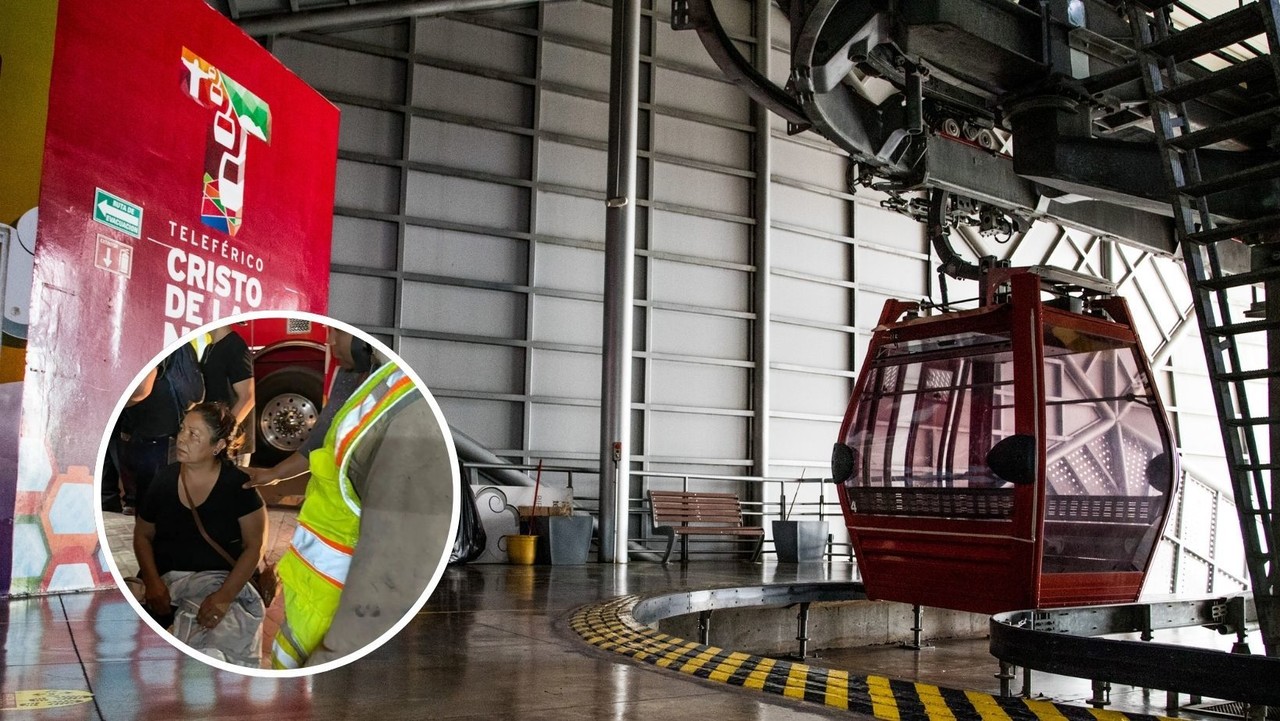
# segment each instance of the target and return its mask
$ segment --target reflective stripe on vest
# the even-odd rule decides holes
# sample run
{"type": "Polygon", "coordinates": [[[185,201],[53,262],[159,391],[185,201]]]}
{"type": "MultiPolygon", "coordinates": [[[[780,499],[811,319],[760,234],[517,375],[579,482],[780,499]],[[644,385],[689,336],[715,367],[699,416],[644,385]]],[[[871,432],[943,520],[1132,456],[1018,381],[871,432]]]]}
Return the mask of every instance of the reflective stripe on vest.
{"type": "Polygon", "coordinates": [[[325,445],[333,450],[335,463],[339,471],[339,485],[343,499],[357,517],[360,513],[359,500],[347,475],[347,468],[352,457],[352,451],[363,436],[385,412],[414,389],[413,383],[403,371],[389,362],[373,374],[350,398],[329,430],[325,445]]]}
{"type": "Polygon", "coordinates": [[[272,648],[273,664],[276,668],[295,668],[305,665],[309,657],[320,647],[337,611],[352,557],[360,537],[360,500],[347,473],[347,467],[367,432],[400,400],[415,390],[407,375],[393,364],[389,363],[378,369],[356,389],[335,415],[322,446],[310,453],[311,476],[290,547],[278,566],[285,590],[284,599],[286,621],[290,627],[288,635],[278,633],[272,648]],[[337,462],[340,447],[342,462],[337,462]]]}
{"type": "Polygon", "coordinates": [[[304,654],[299,643],[294,636],[288,623],[288,619],[284,619],[277,631],[272,647],[272,667],[279,669],[294,669],[300,667],[304,654]]]}
{"type": "Polygon", "coordinates": [[[273,641],[272,652],[272,667],[276,669],[283,669],[287,670],[299,668],[301,664],[297,658],[296,658],[283,647],[278,637],[273,641]]]}
{"type": "Polygon", "coordinates": [[[299,522],[291,541],[291,549],[313,570],[332,583],[340,588],[344,586],[354,549],[323,538],[303,522],[299,522]]]}

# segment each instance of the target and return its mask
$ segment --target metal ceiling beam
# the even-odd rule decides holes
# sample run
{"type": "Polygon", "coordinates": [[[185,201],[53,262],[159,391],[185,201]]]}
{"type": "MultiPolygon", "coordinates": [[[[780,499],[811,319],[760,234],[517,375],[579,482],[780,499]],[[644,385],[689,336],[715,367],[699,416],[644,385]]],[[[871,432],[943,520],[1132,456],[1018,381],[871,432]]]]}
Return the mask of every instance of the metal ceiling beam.
{"type": "Polygon", "coordinates": [[[456,12],[499,10],[528,5],[537,4],[540,0],[388,0],[381,2],[287,13],[280,13],[241,19],[238,24],[243,31],[254,37],[340,28],[360,24],[372,24],[395,21],[407,18],[433,16],[456,12]]]}

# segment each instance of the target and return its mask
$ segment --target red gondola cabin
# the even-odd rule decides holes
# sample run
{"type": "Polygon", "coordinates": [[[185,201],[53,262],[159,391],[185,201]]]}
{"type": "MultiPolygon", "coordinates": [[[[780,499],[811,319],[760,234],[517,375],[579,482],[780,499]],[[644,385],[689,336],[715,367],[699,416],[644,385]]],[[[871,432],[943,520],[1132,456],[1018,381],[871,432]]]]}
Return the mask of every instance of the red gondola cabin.
{"type": "Polygon", "coordinates": [[[983,288],[1004,288],[1003,296],[973,310],[920,317],[918,304],[889,300],[873,335],[832,459],[845,517],[869,597],[984,613],[1033,608],[1136,601],[1167,517],[1178,477],[1170,428],[1126,305],[1121,298],[1069,297],[1041,300],[1051,284],[1027,269],[993,269],[983,288]]]}

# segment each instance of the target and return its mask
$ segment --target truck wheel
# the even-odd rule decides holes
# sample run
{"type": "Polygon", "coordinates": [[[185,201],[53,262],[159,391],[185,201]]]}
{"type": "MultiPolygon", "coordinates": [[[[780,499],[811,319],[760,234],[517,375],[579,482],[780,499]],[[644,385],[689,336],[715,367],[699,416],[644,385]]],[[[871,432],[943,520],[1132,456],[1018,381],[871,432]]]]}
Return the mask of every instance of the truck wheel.
{"type": "Polygon", "coordinates": [[[322,405],[323,381],[321,376],[313,371],[299,368],[285,368],[272,373],[259,382],[255,390],[257,426],[256,445],[253,456],[254,466],[269,466],[277,463],[298,449],[308,437],[319,416],[322,405]]]}

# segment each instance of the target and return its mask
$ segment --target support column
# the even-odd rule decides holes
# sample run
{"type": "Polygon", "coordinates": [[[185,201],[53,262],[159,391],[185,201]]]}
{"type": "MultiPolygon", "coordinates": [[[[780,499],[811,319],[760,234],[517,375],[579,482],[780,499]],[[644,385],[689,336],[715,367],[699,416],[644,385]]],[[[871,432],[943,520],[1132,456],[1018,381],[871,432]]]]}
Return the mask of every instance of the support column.
{"type": "MultiPolygon", "coordinates": [[[[772,214],[771,191],[771,148],[770,111],[761,104],[752,102],[752,121],[754,128],[753,167],[755,174],[753,186],[754,226],[752,236],[752,253],[755,269],[752,303],[756,318],[752,340],[752,355],[755,365],[755,374],[752,391],[753,424],[751,442],[756,476],[770,475],[770,441],[771,287],[771,228],[772,214]]],[[[754,0],[754,23],[756,39],[755,67],[767,78],[769,73],[771,38],[771,0],[754,0]]],[[[762,484],[748,484],[745,497],[751,501],[764,501],[764,488],[762,484]]]]}
{"type": "Polygon", "coordinates": [[[627,563],[627,546],[631,424],[634,273],[639,89],[640,0],[615,0],[612,10],[611,68],[606,225],[606,255],[603,332],[600,459],[600,561],[627,563]]]}

